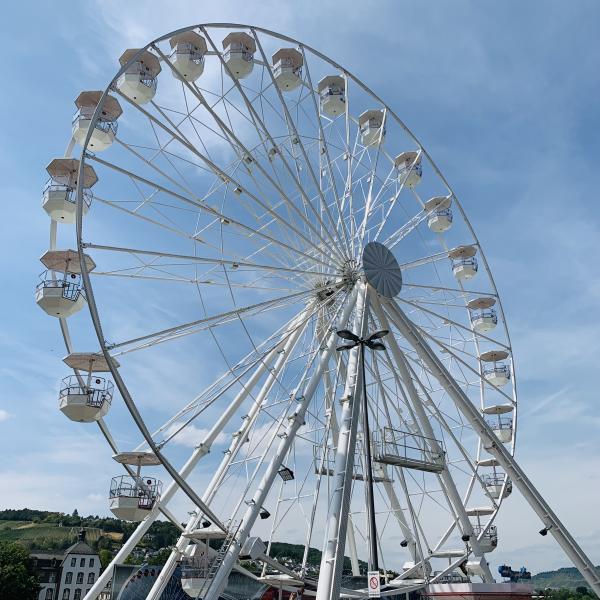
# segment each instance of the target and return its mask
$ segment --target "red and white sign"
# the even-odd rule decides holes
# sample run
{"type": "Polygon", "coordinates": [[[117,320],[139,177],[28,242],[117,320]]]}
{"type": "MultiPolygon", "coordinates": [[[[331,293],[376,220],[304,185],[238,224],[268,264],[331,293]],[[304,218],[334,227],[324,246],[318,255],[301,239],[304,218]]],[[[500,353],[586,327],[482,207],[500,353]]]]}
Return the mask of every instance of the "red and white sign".
{"type": "Polygon", "coordinates": [[[368,571],[368,588],[369,598],[381,598],[380,579],[380,575],[378,571],[368,571]]]}

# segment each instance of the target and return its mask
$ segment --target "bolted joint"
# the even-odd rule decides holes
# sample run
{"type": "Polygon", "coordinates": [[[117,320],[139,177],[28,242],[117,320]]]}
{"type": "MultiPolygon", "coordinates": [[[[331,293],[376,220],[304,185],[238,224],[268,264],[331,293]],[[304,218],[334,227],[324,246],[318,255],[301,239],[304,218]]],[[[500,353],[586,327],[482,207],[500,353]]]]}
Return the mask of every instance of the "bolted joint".
{"type": "Polygon", "coordinates": [[[196,446],[195,445],[195,450],[201,451],[200,452],[204,455],[210,453],[211,446],[206,444],[202,442],[196,446]]]}

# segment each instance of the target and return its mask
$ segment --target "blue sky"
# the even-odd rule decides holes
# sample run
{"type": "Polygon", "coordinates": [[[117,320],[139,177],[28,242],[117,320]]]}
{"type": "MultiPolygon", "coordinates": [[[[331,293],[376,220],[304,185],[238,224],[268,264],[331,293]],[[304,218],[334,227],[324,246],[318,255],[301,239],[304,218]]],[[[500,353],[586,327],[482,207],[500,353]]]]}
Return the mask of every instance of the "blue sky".
{"type": "MultiPolygon", "coordinates": [[[[83,89],[101,89],[113,75],[121,52],[178,27],[203,22],[248,22],[284,32],[324,52],[347,67],[387,101],[419,137],[457,193],[469,215],[490,262],[507,313],[519,381],[520,422],[517,457],[596,564],[600,562],[600,530],[593,509],[600,504],[600,421],[596,380],[600,342],[597,308],[600,297],[600,274],[596,261],[600,222],[595,206],[600,180],[596,163],[599,155],[600,40],[597,35],[600,7],[593,2],[365,2],[351,8],[332,1],[246,3],[227,0],[218,3],[172,1],[168,2],[48,2],[12,4],[3,21],[4,82],[0,105],[4,117],[0,135],[1,196],[6,207],[0,258],[7,292],[2,300],[0,403],[0,507],[28,507],[106,514],[105,494],[114,463],[94,430],[69,423],[56,409],[56,385],[64,370],[59,361],[64,354],[56,322],[36,308],[32,292],[41,267],[38,258],[47,247],[48,221],[39,204],[48,161],[65,151],[75,96],[83,89]]],[[[498,520],[502,546],[492,556],[494,563],[525,564],[535,571],[569,564],[550,537],[540,538],[537,519],[516,492],[505,504],[498,520]]]]}

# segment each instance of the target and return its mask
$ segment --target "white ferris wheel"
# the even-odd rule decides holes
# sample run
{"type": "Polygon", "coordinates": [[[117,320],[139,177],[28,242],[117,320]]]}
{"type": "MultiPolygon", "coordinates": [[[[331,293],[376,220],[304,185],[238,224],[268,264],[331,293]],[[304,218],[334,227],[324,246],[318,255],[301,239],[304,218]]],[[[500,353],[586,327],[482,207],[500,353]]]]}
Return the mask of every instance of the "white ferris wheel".
{"type": "MultiPolygon", "coordinates": [[[[232,573],[247,573],[242,563],[251,558],[263,567],[258,579],[324,599],[368,596],[361,560],[382,573],[382,595],[399,595],[460,572],[467,577],[494,581],[486,557],[502,540],[493,520],[515,484],[592,585],[598,586],[589,561],[512,458],[516,439],[517,397],[511,345],[500,298],[478,238],[454,192],[418,140],[388,105],[343,67],[317,51],[284,35],[245,25],[213,24],[182,29],[122,55],[118,72],[104,91],[83,91],[77,98],[71,141],[63,158],[52,159],[42,205],[51,218],[50,248],[41,259],[47,269],[36,291],[37,304],[59,320],[72,372],[60,385],[60,410],[73,421],[97,423],[123,473],[109,484],[109,506],[116,517],[141,523],[114,560],[122,563],[157,517],[171,519],[183,532],[147,597],[157,599],[177,566],[189,596],[217,600],[232,573]],[[272,541],[305,545],[303,561],[290,567],[271,555],[272,541]],[[194,509],[184,528],[168,507],[175,493],[184,494],[194,509]],[[323,551],[318,576],[307,558],[311,546],[323,551]],[[180,439],[193,440],[191,454],[182,462],[180,439]],[[87,304],[95,336],[93,343],[86,311],[71,317],[87,304]],[[131,440],[128,448],[119,447],[115,439],[131,440]]],[[[110,577],[109,568],[85,597],[96,598],[110,577]]]]}

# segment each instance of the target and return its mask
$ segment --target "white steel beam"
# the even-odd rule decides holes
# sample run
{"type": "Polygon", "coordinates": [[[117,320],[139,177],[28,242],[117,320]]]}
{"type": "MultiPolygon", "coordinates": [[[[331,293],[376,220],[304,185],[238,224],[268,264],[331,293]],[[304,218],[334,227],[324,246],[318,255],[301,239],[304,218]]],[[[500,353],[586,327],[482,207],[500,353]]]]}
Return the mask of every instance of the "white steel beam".
{"type": "MultiPolygon", "coordinates": [[[[333,484],[333,494],[330,503],[326,528],[326,540],[320,568],[316,600],[330,600],[339,597],[348,521],[346,517],[349,510],[356,439],[362,387],[361,371],[359,367],[360,349],[358,345],[349,352],[345,389],[342,401],[342,409],[335,460],[333,484]]],[[[367,328],[368,286],[361,282],[354,320],[354,332],[361,337],[365,337],[367,328]]]]}
{"type": "MultiPolygon", "coordinates": [[[[353,576],[360,576],[360,567],[356,545],[356,540],[353,520],[351,513],[348,513],[348,518],[346,542],[348,545],[353,576]]],[[[337,414],[335,410],[335,404],[334,399],[335,391],[329,383],[328,386],[332,396],[328,405],[332,412],[331,417],[331,433],[333,446],[337,449],[339,438],[339,425],[337,419],[337,414]]],[[[346,369],[342,359],[339,362],[339,377],[346,380],[346,369]]],[[[326,385],[329,379],[329,373],[325,373],[325,377],[326,385]]]]}
{"type": "Polygon", "coordinates": [[[497,438],[480,413],[478,408],[473,405],[462,389],[456,382],[417,329],[397,303],[388,299],[384,304],[389,311],[395,326],[417,353],[455,403],[457,407],[483,441],[485,449],[495,457],[528,503],[541,520],[546,530],[550,532],[595,593],[600,596],[600,577],[596,572],[594,565],[565,527],[510,453],[497,438]]]}

